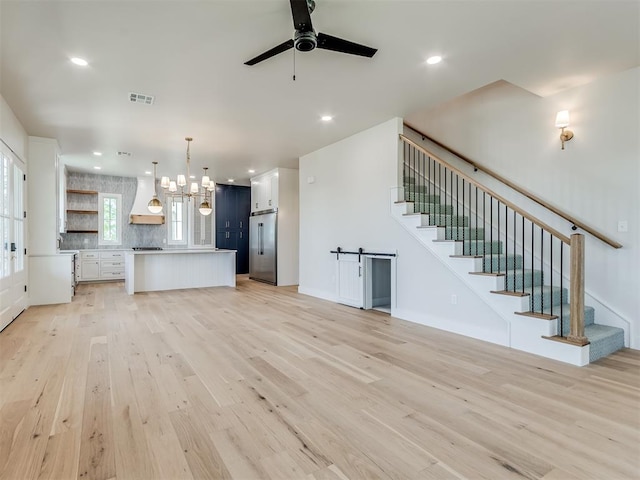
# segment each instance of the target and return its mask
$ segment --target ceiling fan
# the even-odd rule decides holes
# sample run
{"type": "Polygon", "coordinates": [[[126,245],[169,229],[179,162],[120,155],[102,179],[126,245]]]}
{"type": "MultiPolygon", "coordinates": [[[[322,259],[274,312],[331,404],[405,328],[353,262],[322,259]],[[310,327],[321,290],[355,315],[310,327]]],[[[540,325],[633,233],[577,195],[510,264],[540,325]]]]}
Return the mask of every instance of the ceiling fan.
{"type": "Polygon", "coordinates": [[[333,36],[322,33],[316,34],[313,28],[311,20],[311,13],[315,8],[315,0],[290,0],[293,22],[295,31],[294,37],[244,63],[250,66],[254,65],[295,47],[297,51],[306,52],[319,48],[349,54],[362,56],[371,58],[378,51],[376,49],[333,36]]]}

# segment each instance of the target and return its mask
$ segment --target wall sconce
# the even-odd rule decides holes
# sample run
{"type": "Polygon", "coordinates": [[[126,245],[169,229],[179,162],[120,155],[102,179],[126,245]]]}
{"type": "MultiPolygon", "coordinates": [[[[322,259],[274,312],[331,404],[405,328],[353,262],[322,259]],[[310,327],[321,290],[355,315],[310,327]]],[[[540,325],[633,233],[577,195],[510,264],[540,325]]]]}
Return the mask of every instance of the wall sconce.
{"type": "Polygon", "coordinates": [[[570,125],[569,118],[569,110],[564,110],[558,112],[556,117],[555,126],[561,129],[560,137],[562,145],[562,150],[564,150],[564,143],[572,139],[574,135],[572,131],[565,129],[570,125]]]}

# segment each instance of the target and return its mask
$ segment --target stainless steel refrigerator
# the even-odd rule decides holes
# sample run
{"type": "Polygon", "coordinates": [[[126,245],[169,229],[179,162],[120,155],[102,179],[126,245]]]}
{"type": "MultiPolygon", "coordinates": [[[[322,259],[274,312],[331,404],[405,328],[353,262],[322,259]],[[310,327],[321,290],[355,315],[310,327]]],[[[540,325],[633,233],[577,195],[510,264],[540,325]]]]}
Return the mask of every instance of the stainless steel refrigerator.
{"type": "Polygon", "coordinates": [[[277,284],[277,260],[276,256],[277,238],[277,212],[275,209],[252,213],[250,219],[250,241],[249,264],[250,278],[256,280],[261,281],[275,285],[277,284]]]}

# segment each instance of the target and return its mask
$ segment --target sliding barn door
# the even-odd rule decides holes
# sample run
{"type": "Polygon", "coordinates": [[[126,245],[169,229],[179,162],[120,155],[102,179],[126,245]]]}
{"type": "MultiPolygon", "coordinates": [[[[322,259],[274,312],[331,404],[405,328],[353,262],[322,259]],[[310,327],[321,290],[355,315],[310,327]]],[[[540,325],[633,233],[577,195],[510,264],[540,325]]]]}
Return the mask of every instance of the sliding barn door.
{"type": "Polygon", "coordinates": [[[363,308],[364,304],[364,263],[359,260],[363,257],[356,255],[340,254],[336,263],[337,267],[336,281],[337,279],[337,302],[354,307],[363,308]]]}

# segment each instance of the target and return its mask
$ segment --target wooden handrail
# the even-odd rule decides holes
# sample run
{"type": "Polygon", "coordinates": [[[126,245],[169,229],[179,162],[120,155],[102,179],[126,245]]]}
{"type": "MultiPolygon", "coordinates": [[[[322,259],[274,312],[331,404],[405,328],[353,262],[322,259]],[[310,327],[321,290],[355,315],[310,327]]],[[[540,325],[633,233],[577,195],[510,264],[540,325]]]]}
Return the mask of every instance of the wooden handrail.
{"type": "Polygon", "coordinates": [[[567,245],[571,244],[570,238],[545,223],[532,215],[526,212],[511,202],[495,192],[482,185],[457,168],[452,166],[402,134],[400,134],[400,139],[423,153],[446,168],[455,173],[460,177],[465,179],[470,183],[480,190],[488,194],[522,216],[559,239],[567,245]]]}
{"type": "MultiPolygon", "coordinates": [[[[451,153],[470,165],[475,169],[483,172],[491,176],[507,186],[547,209],[572,224],[572,225],[581,229],[614,248],[622,248],[621,244],[590,227],[552,205],[530,192],[493,171],[473,161],[460,153],[423,133],[418,130],[409,124],[405,123],[403,124],[412,130],[417,134],[451,153]]],[[[433,157],[433,155],[425,150],[425,153],[433,157]]],[[[449,168],[450,168],[446,162],[440,161],[449,168]]],[[[408,138],[401,135],[404,139],[408,138]]]]}

